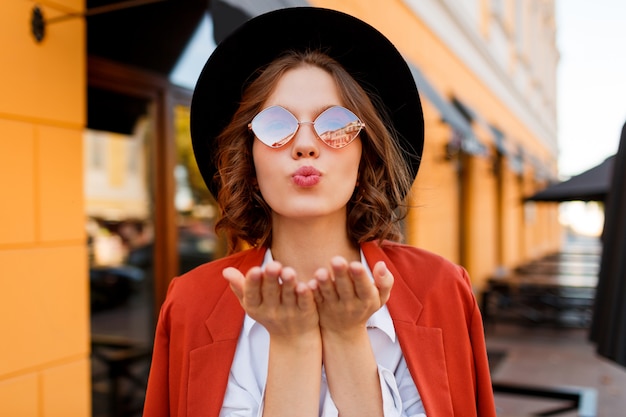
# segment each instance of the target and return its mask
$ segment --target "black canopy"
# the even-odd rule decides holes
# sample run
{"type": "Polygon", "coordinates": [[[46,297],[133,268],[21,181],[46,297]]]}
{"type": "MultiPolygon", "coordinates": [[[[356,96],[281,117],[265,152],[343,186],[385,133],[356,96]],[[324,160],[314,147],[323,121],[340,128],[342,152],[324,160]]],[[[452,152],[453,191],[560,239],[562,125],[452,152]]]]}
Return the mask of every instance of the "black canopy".
{"type": "Polygon", "coordinates": [[[605,201],[605,219],[602,240],[603,248],[591,330],[590,339],[597,343],[597,350],[599,354],[626,367],[626,194],[626,123],[622,130],[618,152],[615,158],[610,190],[605,201]]]}
{"type": "Polygon", "coordinates": [[[554,184],[540,191],[525,200],[529,201],[563,202],[566,201],[604,201],[610,187],[615,155],[613,155],[600,164],[578,175],[574,176],[566,181],[554,184]]]}

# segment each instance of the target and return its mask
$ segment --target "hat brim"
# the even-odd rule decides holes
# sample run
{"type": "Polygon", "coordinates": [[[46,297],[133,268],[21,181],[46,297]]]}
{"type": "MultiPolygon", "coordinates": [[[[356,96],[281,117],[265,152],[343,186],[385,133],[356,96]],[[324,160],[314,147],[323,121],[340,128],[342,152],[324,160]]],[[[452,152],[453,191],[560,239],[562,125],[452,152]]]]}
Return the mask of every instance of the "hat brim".
{"type": "Polygon", "coordinates": [[[407,63],[392,43],[380,32],[365,22],[344,13],[327,9],[307,7],[296,7],[276,10],[253,18],[245,23],[218,45],[207,61],[199,77],[192,97],[190,124],[193,149],[200,172],[211,193],[216,197],[220,185],[213,180],[216,170],[212,155],[216,138],[230,122],[240,103],[244,86],[258,69],[265,66],[288,50],[321,50],[340,63],[370,96],[379,98],[372,101],[385,106],[384,112],[389,116],[399,140],[405,161],[414,178],[418,171],[424,142],[424,129],[422,109],[416,85],[407,63]]]}

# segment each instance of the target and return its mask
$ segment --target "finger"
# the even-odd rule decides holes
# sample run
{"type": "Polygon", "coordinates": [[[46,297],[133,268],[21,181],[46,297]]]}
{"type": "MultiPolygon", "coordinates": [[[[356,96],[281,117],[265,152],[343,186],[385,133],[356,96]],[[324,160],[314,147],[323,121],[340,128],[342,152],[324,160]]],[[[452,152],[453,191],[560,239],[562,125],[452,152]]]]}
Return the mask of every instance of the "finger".
{"type": "Polygon", "coordinates": [[[281,272],[282,285],[280,289],[281,291],[281,303],[289,306],[293,306],[297,304],[296,287],[297,284],[296,279],[296,273],[292,268],[286,267],[281,272]]]}
{"type": "Polygon", "coordinates": [[[256,307],[260,305],[263,301],[263,297],[261,291],[262,275],[262,271],[260,267],[252,267],[248,272],[245,278],[242,297],[244,305],[251,307],[256,307]]]}
{"type": "Polygon", "coordinates": [[[371,297],[378,297],[378,291],[367,272],[365,266],[359,262],[350,262],[349,269],[354,287],[354,291],[357,297],[362,300],[365,300],[371,297]]]}
{"type": "Polygon", "coordinates": [[[233,267],[227,267],[222,272],[223,277],[228,281],[232,290],[236,296],[239,300],[241,302],[243,298],[243,290],[245,279],[244,275],[240,271],[233,267]]]}
{"type": "Polygon", "coordinates": [[[375,284],[379,290],[381,305],[387,302],[389,298],[390,294],[394,281],[393,274],[389,270],[386,265],[384,261],[378,261],[374,267],[373,274],[375,284]]]}
{"type": "Polygon", "coordinates": [[[309,311],[315,308],[315,303],[314,292],[307,283],[298,283],[296,287],[297,299],[297,304],[300,310],[309,311]]]}
{"type": "Polygon", "coordinates": [[[261,292],[265,303],[269,303],[275,305],[281,302],[280,301],[281,290],[279,280],[282,269],[282,265],[278,262],[272,261],[265,266],[263,270],[263,278],[261,288],[261,292]]]}
{"type": "Polygon", "coordinates": [[[354,284],[350,275],[348,262],[342,257],[337,256],[331,259],[331,268],[332,268],[336,291],[340,299],[352,299],[355,295],[355,291],[354,284]]]}
{"type": "Polygon", "coordinates": [[[333,302],[338,300],[339,298],[337,293],[333,282],[331,279],[330,274],[328,270],[324,268],[320,268],[314,273],[314,278],[317,282],[318,290],[320,295],[323,302],[333,302]]]}
{"type": "Polygon", "coordinates": [[[315,303],[318,304],[322,303],[324,300],[320,290],[318,281],[315,279],[311,279],[307,284],[307,285],[312,292],[315,303]]]}

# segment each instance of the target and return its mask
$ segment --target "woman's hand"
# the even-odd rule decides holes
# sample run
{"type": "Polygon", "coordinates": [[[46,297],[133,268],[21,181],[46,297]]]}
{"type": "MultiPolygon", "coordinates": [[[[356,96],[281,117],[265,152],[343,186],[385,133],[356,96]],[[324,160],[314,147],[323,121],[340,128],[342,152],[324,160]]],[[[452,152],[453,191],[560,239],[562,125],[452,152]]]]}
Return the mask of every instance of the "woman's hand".
{"type": "Polygon", "coordinates": [[[378,262],[372,270],[373,282],[369,276],[363,264],[356,262],[348,263],[344,258],[336,257],[331,260],[331,270],[321,269],[314,274],[318,284],[315,295],[319,316],[323,350],[323,359],[330,393],[341,416],[383,416],[382,394],[377,365],[366,326],[367,320],[388,301],[394,278],[383,262],[378,262]]]}
{"type": "Polygon", "coordinates": [[[268,368],[264,397],[264,416],[294,415],[294,411],[299,415],[318,415],[322,366],[322,344],[317,311],[312,289],[309,285],[297,281],[294,269],[283,267],[280,263],[273,261],[267,263],[264,268],[256,267],[249,270],[245,276],[238,270],[232,267],[224,269],[223,275],[230,283],[231,287],[247,314],[266,328],[270,336],[268,368]]]}
{"type": "Polygon", "coordinates": [[[364,330],[368,319],[388,301],[394,279],[384,262],[377,262],[372,271],[374,282],[370,278],[361,262],[354,262],[348,263],[343,257],[336,257],[331,260],[331,271],[320,269],[314,274],[318,285],[314,292],[322,332],[330,332],[350,337],[351,332],[364,330]]]}
{"type": "Polygon", "coordinates": [[[297,281],[295,272],[292,268],[284,267],[279,262],[271,261],[264,268],[256,267],[251,268],[245,276],[236,268],[228,267],[223,272],[224,278],[228,280],[233,291],[248,315],[265,327],[273,338],[292,338],[312,333],[319,337],[319,319],[313,294],[314,282],[307,284],[297,281]]]}

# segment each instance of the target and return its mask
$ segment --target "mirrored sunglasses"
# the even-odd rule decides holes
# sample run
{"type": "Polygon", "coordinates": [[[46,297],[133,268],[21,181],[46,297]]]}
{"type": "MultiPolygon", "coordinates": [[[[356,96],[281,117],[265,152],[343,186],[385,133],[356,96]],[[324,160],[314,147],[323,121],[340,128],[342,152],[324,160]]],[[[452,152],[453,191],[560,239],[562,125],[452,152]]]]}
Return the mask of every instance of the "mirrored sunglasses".
{"type": "Polygon", "coordinates": [[[325,110],[312,122],[300,121],[288,110],[280,106],[271,106],[258,113],[249,124],[248,127],[262,143],[273,148],[278,148],[287,144],[295,135],[301,124],[311,124],[320,140],[328,146],[337,149],[345,147],[357,137],[365,125],[352,111],[340,106],[334,106],[325,110]]]}

